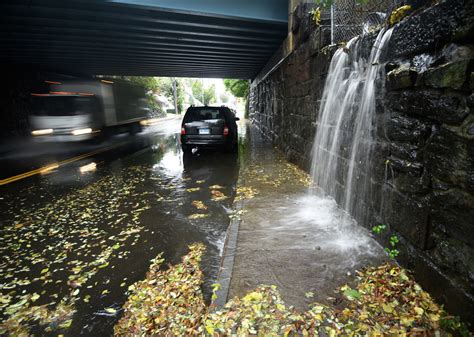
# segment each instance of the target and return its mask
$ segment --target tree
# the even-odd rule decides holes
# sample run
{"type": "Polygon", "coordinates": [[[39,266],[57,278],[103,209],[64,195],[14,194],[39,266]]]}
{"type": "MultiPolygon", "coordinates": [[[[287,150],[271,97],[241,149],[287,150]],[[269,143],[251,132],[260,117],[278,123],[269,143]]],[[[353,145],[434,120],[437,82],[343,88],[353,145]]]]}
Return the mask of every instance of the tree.
{"type": "Polygon", "coordinates": [[[245,107],[245,117],[248,117],[249,109],[249,103],[248,99],[250,87],[250,83],[248,80],[230,79],[224,79],[224,86],[225,86],[227,91],[228,91],[236,97],[242,98],[244,99],[245,107]]]}
{"type": "Polygon", "coordinates": [[[248,80],[228,79],[224,79],[224,85],[229,92],[236,97],[247,99],[249,92],[249,82],[248,80]]]}
{"type": "Polygon", "coordinates": [[[193,95],[197,100],[202,101],[203,101],[204,91],[202,82],[199,80],[193,79],[191,84],[192,92],[193,95]]]}
{"type": "Polygon", "coordinates": [[[206,105],[209,105],[216,102],[216,96],[215,85],[213,84],[209,87],[204,89],[203,94],[204,97],[203,98],[204,102],[202,102],[206,105]]]}
{"type": "Polygon", "coordinates": [[[215,86],[214,84],[206,88],[203,85],[202,81],[199,79],[189,79],[188,82],[191,86],[193,96],[204,104],[209,105],[216,102],[216,93],[215,86]]]}
{"type": "Polygon", "coordinates": [[[170,102],[174,102],[174,93],[173,82],[175,79],[176,83],[177,105],[179,113],[183,113],[184,107],[185,98],[184,91],[184,84],[182,79],[175,78],[171,78],[167,77],[168,78],[158,78],[159,84],[158,89],[158,93],[164,95],[170,102]]]}
{"type": "Polygon", "coordinates": [[[149,107],[153,110],[159,110],[160,106],[155,101],[154,95],[160,89],[161,83],[159,79],[155,77],[130,76],[125,76],[121,78],[140,85],[145,88],[146,92],[147,100],[149,107]]]}

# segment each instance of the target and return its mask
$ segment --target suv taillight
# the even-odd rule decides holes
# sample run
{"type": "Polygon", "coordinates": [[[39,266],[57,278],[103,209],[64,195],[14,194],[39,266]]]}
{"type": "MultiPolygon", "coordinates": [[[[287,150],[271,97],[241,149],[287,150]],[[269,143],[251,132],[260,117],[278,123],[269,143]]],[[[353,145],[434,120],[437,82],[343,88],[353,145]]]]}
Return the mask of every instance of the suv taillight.
{"type": "Polygon", "coordinates": [[[226,136],[229,134],[229,130],[227,126],[225,126],[223,131],[223,135],[226,136]]]}
{"type": "Polygon", "coordinates": [[[185,135],[186,133],[186,131],[184,127],[182,127],[181,130],[181,135],[185,135]]]}

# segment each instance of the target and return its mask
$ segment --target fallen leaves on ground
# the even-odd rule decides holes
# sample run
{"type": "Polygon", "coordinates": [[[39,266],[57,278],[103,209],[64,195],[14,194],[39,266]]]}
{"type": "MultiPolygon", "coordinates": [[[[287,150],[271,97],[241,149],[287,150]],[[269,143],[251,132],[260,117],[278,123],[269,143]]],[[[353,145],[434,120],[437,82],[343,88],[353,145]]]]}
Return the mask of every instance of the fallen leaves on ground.
{"type": "Polygon", "coordinates": [[[208,207],[201,201],[197,200],[193,200],[195,201],[192,201],[192,204],[196,209],[201,210],[207,210],[208,207]]]}
{"type": "Polygon", "coordinates": [[[312,180],[309,174],[293,164],[287,162],[282,158],[274,161],[271,166],[265,166],[258,164],[254,164],[250,165],[244,169],[243,176],[245,176],[247,180],[256,181],[262,184],[278,187],[285,183],[294,185],[294,184],[306,187],[312,186],[312,180]]]}
{"type": "Polygon", "coordinates": [[[385,335],[404,334],[409,332],[426,333],[430,335],[440,330],[440,319],[447,314],[433,300],[430,295],[421,288],[402,268],[387,264],[377,267],[369,268],[357,274],[357,286],[354,290],[346,285],[340,289],[348,301],[348,307],[338,314],[339,321],[344,324],[344,330],[376,333],[385,335]]]}
{"type": "Polygon", "coordinates": [[[187,188],[186,191],[189,192],[195,192],[200,190],[200,187],[195,187],[193,188],[187,188]]]}
{"type": "Polygon", "coordinates": [[[248,212],[247,210],[242,209],[240,210],[235,210],[230,213],[229,216],[230,219],[237,219],[237,220],[241,219],[242,215],[248,212]]]}
{"type": "Polygon", "coordinates": [[[219,201],[224,200],[228,197],[225,194],[220,191],[216,190],[211,190],[211,199],[215,201],[219,201]]]}
{"type": "MultiPolygon", "coordinates": [[[[250,335],[267,336],[307,336],[320,334],[330,336],[342,335],[347,336],[397,336],[416,335],[421,336],[446,335],[441,324],[444,320],[452,320],[443,309],[434,302],[428,293],[424,292],[406,271],[399,267],[389,264],[368,268],[358,273],[355,289],[344,286],[338,290],[345,299],[346,306],[342,308],[334,308],[316,303],[313,303],[308,311],[302,313],[290,306],[286,305],[276,287],[263,285],[241,298],[232,298],[220,311],[205,305],[200,287],[204,278],[198,264],[205,249],[201,243],[190,246],[190,252],[184,256],[181,263],[170,267],[166,270],[159,270],[163,260],[160,255],[154,260],[145,280],[138,282],[130,287],[131,293],[127,302],[124,306],[124,315],[115,327],[115,336],[170,335],[185,335],[214,336],[221,335],[246,336],[250,335]]],[[[459,322],[457,326],[443,325],[459,329],[459,322]]],[[[306,297],[312,297],[314,293],[307,293],[306,297]]]]}
{"type": "Polygon", "coordinates": [[[252,187],[238,187],[237,190],[235,200],[237,201],[247,199],[251,199],[255,197],[259,192],[258,190],[252,187]]]}
{"type": "Polygon", "coordinates": [[[140,224],[139,218],[143,212],[150,208],[148,200],[143,197],[145,192],[138,191],[137,186],[145,177],[145,173],[140,167],[131,167],[123,171],[121,175],[112,175],[104,177],[86,187],[56,198],[39,208],[29,207],[12,209],[8,215],[16,219],[10,226],[6,226],[0,230],[3,244],[0,248],[0,252],[5,259],[0,266],[2,277],[0,300],[0,314],[2,319],[0,330],[0,335],[28,335],[33,327],[40,332],[49,332],[60,329],[66,329],[71,325],[78,301],[88,302],[96,284],[91,281],[100,271],[113,269],[112,259],[125,259],[130,252],[126,247],[137,243],[145,229],[140,224]],[[107,227],[100,227],[104,222],[107,227]]]}
{"type": "Polygon", "coordinates": [[[208,214],[197,213],[193,214],[187,217],[190,219],[200,219],[205,218],[209,216],[209,214],[208,214]]]}
{"type": "Polygon", "coordinates": [[[115,336],[165,335],[171,335],[178,336],[203,334],[201,319],[205,314],[206,306],[201,292],[202,274],[199,266],[204,249],[202,244],[190,245],[190,252],[182,258],[182,262],[165,270],[159,270],[164,260],[160,255],[153,260],[145,279],[134,284],[129,287],[131,294],[128,300],[123,307],[124,315],[114,327],[115,336]]]}

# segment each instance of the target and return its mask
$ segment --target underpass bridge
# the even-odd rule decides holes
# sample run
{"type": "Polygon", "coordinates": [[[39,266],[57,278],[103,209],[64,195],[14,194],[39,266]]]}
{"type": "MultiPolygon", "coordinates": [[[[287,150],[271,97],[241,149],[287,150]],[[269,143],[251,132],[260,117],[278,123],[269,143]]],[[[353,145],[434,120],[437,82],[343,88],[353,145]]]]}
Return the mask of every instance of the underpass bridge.
{"type": "Polygon", "coordinates": [[[282,43],[288,32],[288,0],[199,0],[125,0],[121,1],[89,0],[3,0],[0,5],[0,42],[1,46],[0,63],[4,66],[20,66],[39,67],[65,73],[71,73],[134,76],[210,77],[253,79],[282,43]]]}

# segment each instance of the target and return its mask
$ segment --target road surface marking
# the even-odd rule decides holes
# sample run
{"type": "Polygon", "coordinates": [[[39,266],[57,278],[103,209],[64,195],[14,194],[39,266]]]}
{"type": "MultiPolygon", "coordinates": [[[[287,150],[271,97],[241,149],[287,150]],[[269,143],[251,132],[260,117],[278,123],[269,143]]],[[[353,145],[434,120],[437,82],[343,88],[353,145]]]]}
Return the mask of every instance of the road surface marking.
{"type": "Polygon", "coordinates": [[[128,143],[129,142],[123,142],[103,148],[87,153],[74,157],[58,162],[54,162],[39,168],[17,175],[1,180],[0,181],[0,186],[4,185],[23,179],[39,174],[49,171],[53,168],[57,168],[82,159],[87,158],[92,156],[112,149],[128,143]]]}

